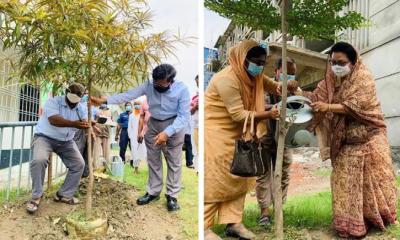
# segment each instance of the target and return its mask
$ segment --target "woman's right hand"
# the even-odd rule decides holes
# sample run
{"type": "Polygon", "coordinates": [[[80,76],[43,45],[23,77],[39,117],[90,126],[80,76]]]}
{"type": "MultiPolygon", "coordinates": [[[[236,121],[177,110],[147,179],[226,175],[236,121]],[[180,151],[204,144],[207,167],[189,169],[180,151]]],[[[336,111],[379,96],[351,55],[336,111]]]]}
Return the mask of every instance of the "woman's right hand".
{"type": "Polygon", "coordinates": [[[268,117],[271,119],[275,119],[279,118],[280,114],[280,112],[276,105],[269,111],[268,112],[268,117]]]}

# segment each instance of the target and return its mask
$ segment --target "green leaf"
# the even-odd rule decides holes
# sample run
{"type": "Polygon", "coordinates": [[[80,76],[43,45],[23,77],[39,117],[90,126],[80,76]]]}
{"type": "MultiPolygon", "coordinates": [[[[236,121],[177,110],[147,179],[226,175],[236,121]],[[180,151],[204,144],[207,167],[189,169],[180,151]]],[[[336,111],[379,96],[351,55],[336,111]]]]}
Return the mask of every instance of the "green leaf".
{"type": "Polygon", "coordinates": [[[54,35],[52,34],[50,34],[49,39],[50,43],[53,48],[55,47],[54,40],[54,35]]]}
{"type": "Polygon", "coordinates": [[[15,33],[16,39],[19,39],[21,35],[20,28],[20,24],[17,23],[15,29],[15,33]]]}

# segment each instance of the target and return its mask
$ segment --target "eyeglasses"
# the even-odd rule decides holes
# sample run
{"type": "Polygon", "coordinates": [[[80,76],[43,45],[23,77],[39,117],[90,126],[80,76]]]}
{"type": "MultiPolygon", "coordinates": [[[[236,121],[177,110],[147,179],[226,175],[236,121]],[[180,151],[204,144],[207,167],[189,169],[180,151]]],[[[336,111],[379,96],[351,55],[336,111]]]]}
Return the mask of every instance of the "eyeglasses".
{"type": "Polygon", "coordinates": [[[246,60],[247,62],[251,62],[257,65],[258,66],[264,66],[266,65],[266,61],[265,60],[253,59],[247,59],[246,57],[246,60]]]}
{"type": "Polygon", "coordinates": [[[331,65],[335,65],[344,66],[348,64],[349,63],[348,61],[334,60],[330,59],[332,60],[329,60],[329,62],[331,65]]]}

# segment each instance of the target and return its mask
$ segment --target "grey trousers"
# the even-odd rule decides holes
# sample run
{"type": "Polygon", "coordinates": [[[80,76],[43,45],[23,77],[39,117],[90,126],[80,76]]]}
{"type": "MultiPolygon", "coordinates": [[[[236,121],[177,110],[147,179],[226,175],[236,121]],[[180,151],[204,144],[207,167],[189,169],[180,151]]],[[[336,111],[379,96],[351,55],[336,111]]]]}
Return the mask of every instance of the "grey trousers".
{"type": "Polygon", "coordinates": [[[62,160],[68,170],[66,177],[63,184],[59,190],[58,193],[62,196],[69,198],[73,197],[78,188],[80,180],[85,164],[82,156],[76,144],[73,140],[69,141],[59,141],[43,136],[35,135],[32,144],[33,152],[30,167],[32,182],[32,198],[40,198],[43,194],[43,187],[47,165],[48,165],[49,157],[52,152],[56,153],[62,160]]]}
{"type": "Polygon", "coordinates": [[[167,176],[166,187],[167,189],[166,194],[172,197],[177,197],[178,194],[181,188],[182,162],[182,148],[184,140],[184,131],[181,131],[169,137],[166,146],[155,145],[155,137],[173,123],[174,118],[163,121],[159,121],[151,118],[148,123],[148,129],[144,137],[147,150],[147,160],[149,169],[149,173],[147,185],[147,192],[151,195],[158,195],[161,193],[163,186],[163,166],[161,156],[161,151],[166,159],[167,167],[167,176]]]}
{"type": "MultiPolygon", "coordinates": [[[[257,200],[259,205],[262,209],[270,207],[273,203],[273,192],[271,174],[271,165],[266,173],[266,174],[261,176],[256,179],[256,194],[257,200]]],[[[284,203],[286,201],[289,184],[290,176],[289,177],[290,170],[290,166],[292,162],[293,156],[292,149],[288,148],[285,148],[284,152],[282,170],[282,177],[281,181],[282,193],[282,199],[284,203]]]]}

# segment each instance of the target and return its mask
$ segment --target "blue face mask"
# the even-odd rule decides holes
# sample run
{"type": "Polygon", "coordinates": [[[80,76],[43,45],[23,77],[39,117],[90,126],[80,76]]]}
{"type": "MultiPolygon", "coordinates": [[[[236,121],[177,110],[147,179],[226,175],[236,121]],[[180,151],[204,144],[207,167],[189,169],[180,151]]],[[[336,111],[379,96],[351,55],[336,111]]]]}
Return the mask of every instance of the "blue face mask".
{"type": "MultiPolygon", "coordinates": [[[[295,80],[295,78],[296,80],[295,75],[287,75],[288,81],[293,80],[295,80]]],[[[284,79],[284,75],[282,74],[280,74],[279,79],[281,81],[285,80],[284,79]]]]}
{"type": "Polygon", "coordinates": [[[137,110],[140,110],[141,108],[141,106],[140,105],[136,105],[133,107],[137,110]]]}
{"type": "Polygon", "coordinates": [[[249,61],[248,62],[249,64],[247,68],[247,71],[250,75],[254,77],[262,73],[264,68],[264,66],[259,66],[249,61]]]}
{"type": "Polygon", "coordinates": [[[125,107],[126,111],[129,112],[132,110],[132,106],[129,105],[125,107]]]}
{"type": "Polygon", "coordinates": [[[88,95],[84,95],[81,99],[81,102],[86,103],[88,100],[88,95]]]}

